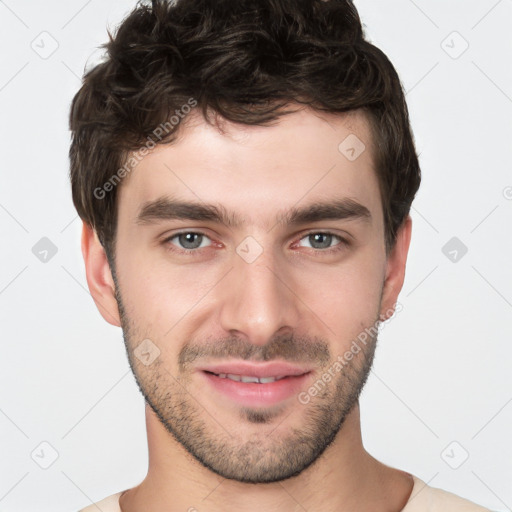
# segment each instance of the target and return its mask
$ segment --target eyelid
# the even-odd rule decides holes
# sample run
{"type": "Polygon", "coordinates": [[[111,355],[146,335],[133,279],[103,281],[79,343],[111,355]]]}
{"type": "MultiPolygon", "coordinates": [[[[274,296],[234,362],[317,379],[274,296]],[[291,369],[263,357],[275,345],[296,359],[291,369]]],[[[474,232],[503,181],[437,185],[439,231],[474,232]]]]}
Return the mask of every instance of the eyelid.
{"type": "Polygon", "coordinates": [[[321,229],[313,229],[301,234],[298,242],[299,242],[313,234],[320,234],[333,236],[339,240],[339,243],[333,246],[329,247],[325,249],[320,249],[310,248],[317,252],[323,252],[323,253],[335,250],[341,246],[348,246],[352,242],[347,238],[351,238],[350,235],[344,236],[328,229],[323,230],[321,229]]]}
{"type": "MultiPolygon", "coordinates": [[[[216,242],[205,232],[201,230],[185,229],[165,236],[162,242],[165,245],[171,244],[173,248],[168,250],[182,254],[197,254],[201,252],[200,249],[205,249],[208,247],[217,246],[222,246],[221,242],[216,242]],[[209,246],[192,249],[181,248],[170,241],[182,234],[192,234],[190,233],[200,235],[210,240],[209,246]]],[[[352,243],[347,239],[352,237],[347,233],[348,237],[345,237],[328,229],[312,229],[310,230],[299,234],[300,238],[299,237],[296,243],[300,242],[305,238],[313,234],[320,234],[333,236],[339,240],[339,243],[333,246],[323,249],[317,249],[310,247],[311,250],[317,253],[329,253],[334,252],[350,245],[352,243]]]]}
{"type": "Polygon", "coordinates": [[[211,246],[215,245],[215,243],[210,236],[201,230],[186,229],[184,230],[178,231],[168,235],[163,238],[162,243],[167,246],[167,245],[171,245],[174,247],[169,251],[183,254],[185,253],[188,254],[198,253],[200,249],[204,249],[211,246]],[[191,249],[182,248],[172,242],[172,240],[179,236],[186,234],[193,234],[200,235],[210,240],[210,244],[208,246],[191,249]]]}

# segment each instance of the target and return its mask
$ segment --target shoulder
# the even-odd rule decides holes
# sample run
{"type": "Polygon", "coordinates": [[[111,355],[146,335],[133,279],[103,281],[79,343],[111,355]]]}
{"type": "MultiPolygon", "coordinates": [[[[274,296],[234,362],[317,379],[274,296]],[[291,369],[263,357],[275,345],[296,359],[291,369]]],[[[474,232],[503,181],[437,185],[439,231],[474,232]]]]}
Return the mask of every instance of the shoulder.
{"type": "Polygon", "coordinates": [[[103,512],[121,512],[119,504],[119,499],[124,490],[105,498],[104,499],[85,508],[80,510],[79,512],[98,512],[99,509],[103,512]]]}
{"type": "Polygon", "coordinates": [[[414,486],[408,501],[402,512],[490,512],[488,508],[483,507],[449,492],[436,488],[431,487],[413,474],[414,486]]]}

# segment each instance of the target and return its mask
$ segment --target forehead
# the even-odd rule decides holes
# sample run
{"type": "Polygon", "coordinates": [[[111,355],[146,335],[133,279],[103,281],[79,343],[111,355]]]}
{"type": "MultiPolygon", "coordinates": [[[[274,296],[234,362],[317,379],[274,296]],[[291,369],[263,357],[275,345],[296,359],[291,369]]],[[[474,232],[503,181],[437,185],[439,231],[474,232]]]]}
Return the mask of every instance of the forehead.
{"type": "Polygon", "coordinates": [[[372,157],[373,152],[370,126],[364,114],[358,110],[338,115],[320,113],[304,108],[296,112],[282,116],[270,126],[251,126],[234,123],[221,119],[218,126],[208,124],[199,113],[191,113],[180,129],[178,138],[170,144],[159,145],[140,160],[123,182],[119,194],[119,212],[134,218],[144,204],[166,195],[185,200],[221,204],[247,222],[260,223],[270,222],[270,216],[289,207],[322,199],[351,198],[365,205],[372,213],[372,217],[378,217],[381,207],[379,189],[372,157]]]}

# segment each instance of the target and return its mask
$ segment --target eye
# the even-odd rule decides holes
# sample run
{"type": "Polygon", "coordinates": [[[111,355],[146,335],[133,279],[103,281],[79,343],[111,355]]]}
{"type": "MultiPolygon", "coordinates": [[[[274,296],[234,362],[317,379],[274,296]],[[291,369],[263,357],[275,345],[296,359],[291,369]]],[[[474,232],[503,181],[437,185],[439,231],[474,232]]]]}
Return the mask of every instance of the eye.
{"type": "Polygon", "coordinates": [[[211,240],[207,236],[202,233],[196,232],[183,232],[172,235],[165,240],[164,243],[170,243],[178,248],[178,253],[180,248],[184,252],[185,252],[205,247],[211,245],[211,240]]]}
{"type": "Polygon", "coordinates": [[[305,240],[309,245],[304,245],[308,247],[326,252],[326,250],[338,250],[349,244],[346,240],[339,236],[329,232],[311,232],[301,239],[299,243],[305,240]],[[340,241],[332,247],[332,243],[336,240],[340,241]]]}

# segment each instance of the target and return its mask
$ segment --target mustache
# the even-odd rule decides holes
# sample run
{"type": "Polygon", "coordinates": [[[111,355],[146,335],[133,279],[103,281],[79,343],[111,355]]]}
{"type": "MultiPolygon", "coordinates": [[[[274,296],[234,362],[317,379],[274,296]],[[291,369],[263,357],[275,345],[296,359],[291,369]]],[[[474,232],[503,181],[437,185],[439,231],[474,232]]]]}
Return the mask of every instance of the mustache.
{"type": "Polygon", "coordinates": [[[319,337],[297,336],[288,334],[274,337],[266,345],[256,345],[245,339],[233,336],[213,341],[209,341],[200,344],[193,342],[184,345],[180,351],[178,358],[179,367],[183,370],[198,360],[205,359],[226,359],[233,358],[250,361],[268,361],[282,359],[289,362],[326,364],[331,360],[328,342],[319,337]]]}

